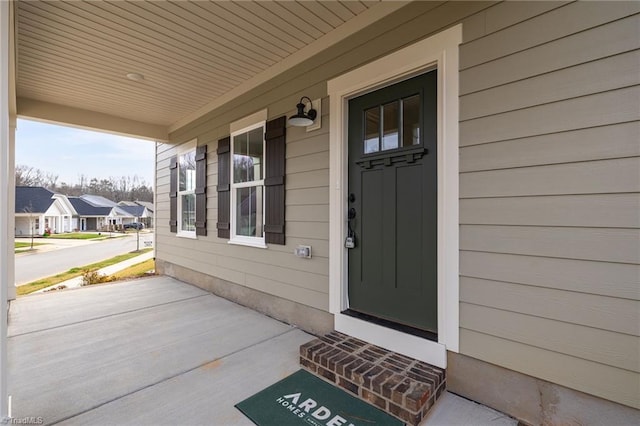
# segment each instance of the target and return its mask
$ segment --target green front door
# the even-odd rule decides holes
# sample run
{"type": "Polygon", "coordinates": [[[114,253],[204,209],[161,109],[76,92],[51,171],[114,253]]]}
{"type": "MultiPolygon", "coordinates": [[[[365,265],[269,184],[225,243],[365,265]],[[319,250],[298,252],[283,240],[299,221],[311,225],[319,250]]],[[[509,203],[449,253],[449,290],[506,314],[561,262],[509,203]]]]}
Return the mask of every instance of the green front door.
{"type": "Polygon", "coordinates": [[[349,313],[359,315],[393,326],[437,334],[437,122],[437,71],[435,70],[356,98],[349,101],[349,164],[348,237],[348,265],[349,313]]]}

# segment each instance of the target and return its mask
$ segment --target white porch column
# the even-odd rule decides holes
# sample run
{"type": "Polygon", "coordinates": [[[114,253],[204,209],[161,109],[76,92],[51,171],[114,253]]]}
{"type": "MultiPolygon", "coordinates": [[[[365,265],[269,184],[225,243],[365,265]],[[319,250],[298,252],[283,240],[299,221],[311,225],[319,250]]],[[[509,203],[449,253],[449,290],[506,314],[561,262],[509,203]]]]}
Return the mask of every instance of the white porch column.
{"type": "MultiPolygon", "coordinates": [[[[9,133],[8,177],[8,201],[7,205],[8,215],[8,235],[7,246],[13,249],[15,238],[15,142],[16,122],[17,120],[15,116],[10,116],[9,133]]],[[[8,253],[7,280],[8,278],[8,300],[16,300],[15,274],[15,251],[9,248],[8,253]]]]}
{"type": "MultiPolygon", "coordinates": [[[[10,113],[9,104],[10,94],[9,74],[10,38],[10,3],[3,0],[0,4],[0,207],[0,223],[0,241],[13,241],[13,231],[9,236],[9,217],[15,213],[9,210],[10,202],[10,182],[9,175],[13,172],[10,168],[10,135],[9,117],[10,113]]],[[[0,419],[8,418],[7,361],[7,327],[8,287],[15,284],[10,282],[9,271],[9,244],[0,244],[0,419]]]]}

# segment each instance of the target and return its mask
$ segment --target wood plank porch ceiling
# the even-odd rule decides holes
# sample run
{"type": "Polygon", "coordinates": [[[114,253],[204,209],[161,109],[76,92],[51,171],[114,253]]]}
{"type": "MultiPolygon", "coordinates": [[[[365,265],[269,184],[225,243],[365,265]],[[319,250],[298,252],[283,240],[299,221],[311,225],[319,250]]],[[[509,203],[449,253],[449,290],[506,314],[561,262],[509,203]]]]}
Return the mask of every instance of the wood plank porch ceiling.
{"type": "Polygon", "coordinates": [[[16,3],[17,65],[16,93],[18,99],[27,99],[102,113],[146,123],[168,126],[193,113],[217,98],[273,66],[359,15],[377,3],[373,1],[119,1],[20,1],[16,3]],[[138,82],[127,79],[128,72],[144,74],[144,80],[138,82]]]}

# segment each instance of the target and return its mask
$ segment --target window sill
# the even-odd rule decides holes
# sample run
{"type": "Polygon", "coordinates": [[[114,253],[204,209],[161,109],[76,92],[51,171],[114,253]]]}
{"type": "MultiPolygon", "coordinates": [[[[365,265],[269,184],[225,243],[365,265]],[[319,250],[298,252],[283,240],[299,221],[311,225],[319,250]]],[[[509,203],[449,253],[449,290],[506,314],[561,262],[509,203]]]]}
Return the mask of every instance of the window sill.
{"type": "Polygon", "coordinates": [[[195,232],[183,231],[178,231],[176,234],[176,236],[182,238],[197,239],[196,233],[195,232]]]}
{"type": "Polygon", "coordinates": [[[257,239],[254,241],[242,239],[236,239],[228,240],[228,244],[246,246],[264,249],[268,248],[267,247],[267,246],[262,239],[257,239]]]}

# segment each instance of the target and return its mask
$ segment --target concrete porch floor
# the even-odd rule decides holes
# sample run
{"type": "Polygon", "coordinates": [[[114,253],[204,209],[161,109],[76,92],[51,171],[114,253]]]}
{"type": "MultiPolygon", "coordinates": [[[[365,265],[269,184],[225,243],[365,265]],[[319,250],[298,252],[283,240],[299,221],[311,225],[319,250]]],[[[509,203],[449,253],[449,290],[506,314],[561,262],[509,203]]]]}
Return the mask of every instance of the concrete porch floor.
{"type": "MultiPolygon", "coordinates": [[[[141,280],[62,291],[23,297],[11,303],[9,325],[9,393],[12,397],[13,418],[41,417],[45,424],[82,425],[253,425],[233,405],[299,369],[298,346],[314,338],[307,333],[189,285],[167,277],[155,277],[141,280]]],[[[516,421],[498,412],[451,394],[445,394],[422,424],[429,425],[516,425],[516,421]]]]}

